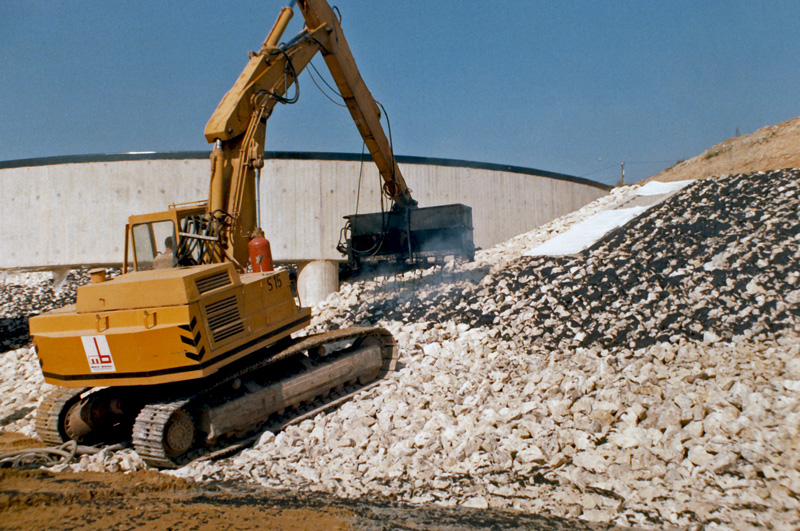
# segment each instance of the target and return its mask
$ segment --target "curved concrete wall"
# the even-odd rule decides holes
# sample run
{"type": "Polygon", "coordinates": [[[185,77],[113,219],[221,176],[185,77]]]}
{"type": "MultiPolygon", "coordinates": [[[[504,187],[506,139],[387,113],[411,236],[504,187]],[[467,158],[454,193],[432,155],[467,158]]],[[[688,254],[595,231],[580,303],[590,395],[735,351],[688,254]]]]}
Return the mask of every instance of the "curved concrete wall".
{"type": "MultiPolygon", "coordinates": [[[[68,266],[118,264],[122,261],[124,225],[129,215],[165,210],[169,204],[206,199],[210,169],[206,153],[194,152],[175,154],[131,154],[82,156],[0,162],[3,230],[0,234],[0,269],[44,269],[68,266]]],[[[269,153],[261,178],[261,202],[262,224],[277,261],[341,260],[341,255],[335,249],[344,215],[355,213],[360,171],[363,167],[359,212],[380,211],[379,174],[370,160],[361,163],[358,156],[299,153],[269,153]]],[[[398,157],[404,175],[421,207],[461,202],[472,207],[475,245],[484,249],[570,212],[607,193],[608,187],[585,180],[538,170],[460,161],[398,157]]]]}

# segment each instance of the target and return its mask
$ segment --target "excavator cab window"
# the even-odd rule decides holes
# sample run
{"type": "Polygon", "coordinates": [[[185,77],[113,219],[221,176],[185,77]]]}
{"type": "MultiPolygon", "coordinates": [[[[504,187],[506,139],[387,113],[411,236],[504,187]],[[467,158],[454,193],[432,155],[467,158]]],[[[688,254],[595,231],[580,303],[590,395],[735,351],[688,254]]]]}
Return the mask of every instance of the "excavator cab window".
{"type": "Polygon", "coordinates": [[[135,269],[138,271],[167,268],[173,267],[175,255],[174,253],[176,240],[175,227],[171,220],[137,224],[132,227],[131,234],[135,269]]]}

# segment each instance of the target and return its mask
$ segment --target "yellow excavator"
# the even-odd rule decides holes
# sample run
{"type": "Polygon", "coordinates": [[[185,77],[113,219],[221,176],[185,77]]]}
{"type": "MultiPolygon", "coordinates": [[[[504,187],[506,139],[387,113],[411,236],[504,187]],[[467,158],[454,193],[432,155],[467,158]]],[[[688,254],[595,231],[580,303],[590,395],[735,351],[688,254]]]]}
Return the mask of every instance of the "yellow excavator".
{"type": "Polygon", "coordinates": [[[383,191],[394,203],[393,211],[368,218],[353,217],[353,226],[377,223],[377,234],[358,234],[371,249],[347,249],[350,256],[371,257],[407,250],[425,256],[427,243],[437,239],[436,250],[455,245],[472,252],[471,211],[463,205],[446,205],[421,214],[406,185],[380,122],[380,113],[357,68],[337,17],[325,0],[297,0],[306,24],[302,31],[286,44],[279,41],[293,13],[285,6],[259,52],[251,52],[248,64],[207,123],[204,136],[213,145],[209,200],[170,206],[167,212],[131,216],[125,230],[125,250],[122,274],[110,279],[104,269],[91,270],[91,282],[78,288],[77,303],[30,319],[30,330],[45,380],[59,388],[44,397],[36,416],[37,433],[46,443],[59,444],[71,439],[89,445],[128,440],[150,466],[174,467],[218,443],[252,433],[271,418],[333,396],[340,400],[395,368],[397,349],[391,334],[383,328],[349,328],[300,337],[296,334],[311,323],[311,311],[296,304],[287,270],[274,270],[268,244],[258,226],[257,183],[263,161],[267,120],[276,104],[293,102],[289,93],[299,74],[320,51],[384,181],[383,191]],[[451,242],[442,247],[440,233],[450,230],[451,242]]]}

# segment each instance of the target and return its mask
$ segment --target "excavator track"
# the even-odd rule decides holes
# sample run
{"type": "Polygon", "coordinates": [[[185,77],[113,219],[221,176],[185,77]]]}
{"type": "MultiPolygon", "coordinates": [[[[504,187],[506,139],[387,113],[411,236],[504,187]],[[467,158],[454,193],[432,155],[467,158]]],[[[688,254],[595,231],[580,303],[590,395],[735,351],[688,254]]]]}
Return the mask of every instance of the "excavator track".
{"type": "Polygon", "coordinates": [[[133,429],[133,447],[148,465],[161,468],[175,468],[204,455],[204,449],[199,447],[203,438],[215,442],[219,438],[240,438],[266,426],[270,429],[280,429],[291,423],[293,418],[301,417],[333,407],[346,400],[376,379],[384,376],[395,369],[397,357],[396,345],[390,333],[382,328],[350,328],[317,334],[303,338],[278,353],[229,374],[203,390],[145,405],[137,417],[133,429]],[[268,366],[298,358],[304,368],[288,377],[260,384],[247,380],[248,376],[268,366]],[[318,352],[321,346],[351,342],[355,345],[344,351],[319,358],[313,363],[303,353],[318,352]],[[361,363],[361,359],[372,354],[372,365],[357,374],[345,372],[361,363]],[[235,395],[229,395],[227,389],[248,389],[235,395]],[[280,385],[278,394],[272,389],[280,385]],[[381,358],[375,366],[376,355],[381,358]]]}
{"type": "MultiPolygon", "coordinates": [[[[277,433],[289,426],[298,424],[321,413],[335,409],[358,394],[366,392],[379,384],[380,380],[365,385],[357,384],[348,386],[337,392],[330,393],[326,396],[320,396],[312,403],[302,405],[295,411],[273,416],[261,427],[261,431],[269,431],[273,433],[277,433]]],[[[195,458],[191,462],[212,461],[219,460],[232,456],[246,448],[250,447],[261,437],[260,433],[230,445],[195,458]]]]}
{"type": "Polygon", "coordinates": [[[65,433],[64,428],[65,416],[70,406],[79,400],[80,395],[90,388],[58,388],[45,396],[37,411],[35,423],[36,433],[45,443],[59,445],[67,442],[68,438],[65,433]]]}
{"type": "Polygon", "coordinates": [[[190,422],[187,428],[185,417],[189,415],[182,409],[192,399],[190,398],[168,402],[155,403],[146,405],[139,414],[136,419],[133,432],[133,444],[136,451],[148,465],[161,468],[175,468],[178,464],[173,454],[187,452],[194,442],[194,423],[190,422]]]}

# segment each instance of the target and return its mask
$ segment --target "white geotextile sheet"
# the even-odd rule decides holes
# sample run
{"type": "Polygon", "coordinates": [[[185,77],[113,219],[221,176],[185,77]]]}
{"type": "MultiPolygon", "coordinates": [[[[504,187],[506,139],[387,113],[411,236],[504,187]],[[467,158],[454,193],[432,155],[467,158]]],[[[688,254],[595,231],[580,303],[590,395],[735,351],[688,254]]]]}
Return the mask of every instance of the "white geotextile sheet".
{"type": "Polygon", "coordinates": [[[639,196],[648,196],[664,194],[676,191],[681,189],[694,181],[692,180],[682,180],[684,181],[666,182],[652,181],[635,190],[635,194],[639,196]]]}
{"type": "Polygon", "coordinates": [[[558,235],[544,243],[526,252],[523,256],[558,256],[575,254],[587,248],[597,241],[610,231],[623,225],[645,211],[648,207],[631,207],[631,208],[601,211],[574,226],[566,232],[558,235]]]}

